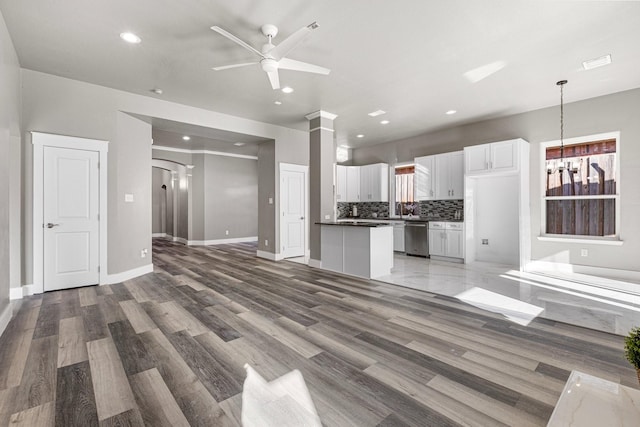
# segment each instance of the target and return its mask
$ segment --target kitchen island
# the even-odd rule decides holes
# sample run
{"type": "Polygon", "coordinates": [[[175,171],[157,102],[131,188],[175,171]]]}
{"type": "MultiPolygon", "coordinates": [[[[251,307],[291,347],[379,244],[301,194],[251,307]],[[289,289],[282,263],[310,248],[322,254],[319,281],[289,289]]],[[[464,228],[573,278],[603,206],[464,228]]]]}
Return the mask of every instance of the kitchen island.
{"type": "Polygon", "coordinates": [[[341,221],[339,222],[320,222],[321,228],[321,268],[328,270],[370,279],[389,275],[393,266],[393,225],[389,223],[354,221],[341,221]]]}

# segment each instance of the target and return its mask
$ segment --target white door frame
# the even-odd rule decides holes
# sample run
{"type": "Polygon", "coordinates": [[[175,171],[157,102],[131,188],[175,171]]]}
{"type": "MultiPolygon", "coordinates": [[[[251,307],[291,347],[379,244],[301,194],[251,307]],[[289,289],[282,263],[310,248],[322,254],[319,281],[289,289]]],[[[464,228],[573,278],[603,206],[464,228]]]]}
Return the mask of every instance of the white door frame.
{"type": "MultiPolygon", "coordinates": [[[[304,221],[304,253],[305,259],[308,259],[310,250],[309,247],[309,166],[285,163],[280,162],[279,165],[279,177],[281,177],[284,170],[304,173],[305,188],[304,195],[304,204],[305,208],[304,221]]],[[[284,238],[284,220],[282,215],[278,211],[279,219],[279,239],[278,252],[275,257],[279,260],[282,254],[280,249],[284,238]]],[[[284,195],[284,185],[279,185],[279,206],[281,211],[284,195]]]]}
{"type": "Polygon", "coordinates": [[[99,152],[99,267],[99,285],[107,284],[107,175],[108,141],[97,140],[36,132],[31,132],[33,151],[33,277],[34,293],[44,293],[44,238],[43,221],[44,203],[43,196],[44,178],[43,174],[44,168],[44,147],[52,147],[73,149],[99,152]]]}

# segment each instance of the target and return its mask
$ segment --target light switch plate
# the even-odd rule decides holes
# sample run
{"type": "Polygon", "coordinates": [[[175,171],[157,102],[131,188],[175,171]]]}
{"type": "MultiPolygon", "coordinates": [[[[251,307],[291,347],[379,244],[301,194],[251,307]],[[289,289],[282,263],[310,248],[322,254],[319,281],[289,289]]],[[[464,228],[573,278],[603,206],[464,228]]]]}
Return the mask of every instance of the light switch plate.
{"type": "Polygon", "coordinates": [[[124,199],[125,202],[134,202],[134,196],[135,195],[126,193],[124,199]]]}

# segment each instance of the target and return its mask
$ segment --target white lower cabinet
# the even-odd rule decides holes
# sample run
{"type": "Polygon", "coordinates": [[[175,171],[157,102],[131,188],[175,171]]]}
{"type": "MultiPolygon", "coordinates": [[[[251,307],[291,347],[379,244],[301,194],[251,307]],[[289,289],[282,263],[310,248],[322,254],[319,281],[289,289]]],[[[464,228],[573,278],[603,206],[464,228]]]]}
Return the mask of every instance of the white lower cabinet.
{"type": "Polygon", "coordinates": [[[458,222],[429,222],[429,256],[444,257],[455,259],[461,261],[464,257],[464,223],[458,222]]]}
{"type": "Polygon", "coordinates": [[[393,224],[393,247],[394,251],[399,252],[405,252],[405,224],[393,224]]]}

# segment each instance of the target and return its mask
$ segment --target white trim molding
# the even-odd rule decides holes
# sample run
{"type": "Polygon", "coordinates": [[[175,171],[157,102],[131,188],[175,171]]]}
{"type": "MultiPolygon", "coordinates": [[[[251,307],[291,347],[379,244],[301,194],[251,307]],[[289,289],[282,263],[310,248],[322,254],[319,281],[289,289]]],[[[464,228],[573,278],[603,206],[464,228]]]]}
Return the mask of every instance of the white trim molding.
{"type": "Polygon", "coordinates": [[[328,119],[333,120],[335,120],[338,116],[338,115],[321,110],[319,110],[305,115],[306,120],[312,120],[319,117],[328,119]]]}
{"type": "Polygon", "coordinates": [[[100,284],[114,284],[119,283],[153,272],[154,268],[153,264],[149,264],[122,272],[108,275],[106,282],[100,284]]]}
{"type": "Polygon", "coordinates": [[[328,128],[324,127],[317,127],[309,130],[309,132],[312,132],[318,130],[323,130],[331,132],[335,132],[335,130],[333,129],[328,128]]]}
{"type": "Polygon", "coordinates": [[[13,311],[12,305],[10,304],[6,304],[4,309],[0,315],[0,335],[3,333],[11,320],[13,311]]]}
{"type": "Polygon", "coordinates": [[[284,257],[280,254],[276,254],[269,252],[258,250],[257,249],[256,255],[257,257],[262,258],[273,261],[279,261],[284,259],[284,257]]]}
{"type": "Polygon", "coordinates": [[[33,149],[33,257],[33,279],[34,293],[44,293],[44,243],[43,216],[44,208],[43,199],[44,177],[43,173],[44,157],[44,147],[47,146],[99,152],[99,263],[100,268],[99,277],[99,284],[107,283],[108,248],[107,244],[108,232],[107,208],[108,152],[108,141],[90,139],[37,132],[31,132],[33,149]]]}
{"type": "Polygon", "coordinates": [[[225,239],[207,240],[198,240],[188,241],[186,245],[193,246],[204,246],[226,244],[236,243],[255,242],[259,241],[257,236],[249,236],[251,237],[229,238],[225,239]]]}
{"type": "Polygon", "coordinates": [[[14,300],[21,299],[24,297],[34,295],[35,291],[35,287],[32,283],[24,286],[10,288],[10,300],[14,300]]]}
{"type": "MultiPolygon", "coordinates": [[[[192,154],[207,154],[211,155],[231,157],[240,158],[244,159],[257,160],[258,156],[240,154],[208,150],[194,150],[162,146],[156,146],[152,146],[152,150],[164,151],[181,153],[192,154]]],[[[191,166],[192,169],[194,167],[191,165],[187,165],[187,167],[191,166]]]]}
{"type": "Polygon", "coordinates": [[[322,268],[322,264],[321,260],[317,260],[309,258],[308,265],[309,267],[318,268],[322,268]]]}

